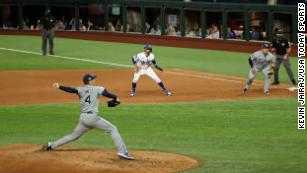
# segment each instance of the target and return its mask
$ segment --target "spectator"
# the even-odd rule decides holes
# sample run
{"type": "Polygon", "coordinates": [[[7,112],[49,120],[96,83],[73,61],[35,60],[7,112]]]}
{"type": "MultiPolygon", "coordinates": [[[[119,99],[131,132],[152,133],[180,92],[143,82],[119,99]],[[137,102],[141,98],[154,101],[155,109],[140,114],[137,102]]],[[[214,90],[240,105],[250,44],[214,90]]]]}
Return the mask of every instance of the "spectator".
{"type": "Polygon", "coordinates": [[[169,24],[166,30],[167,35],[174,35],[172,36],[176,35],[176,31],[174,27],[170,24],[169,24]]]}
{"type": "Polygon", "coordinates": [[[230,39],[236,39],[236,35],[234,31],[229,27],[227,29],[227,38],[230,39]]]}
{"type": "Polygon", "coordinates": [[[76,29],[75,26],[75,20],[76,19],[72,18],[69,23],[66,27],[66,30],[75,30],[76,29]]]}
{"type": "Polygon", "coordinates": [[[156,20],[154,21],[154,25],[160,25],[160,16],[157,16],[156,20]]]}
{"type": "Polygon", "coordinates": [[[251,34],[251,38],[249,39],[254,40],[260,40],[260,35],[259,28],[257,27],[252,27],[252,30],[250,34],[251,34]]]}
{"type": "Polygon", "coordinates": [[[208,34],[206,38],[213,39],[219,39],[220,37],[220,33],[218,28],[216,24],[214,22],[209,29],[207,31],[208,34]]]}
{"type": "Polygon", "coordinates": [[[108,22],[108,31],[113,32],[115,31],[115,29],[112,23],[113,22],[108,22]]]}
{"type": "Polygon", "coordinates": [[[155,23],[151,29],[151,32],[149,33],[156,35],[161,35],[160,25],[155,25],[155,23]]]}
{"type": "Polygon", "coordinates": [[[65,30],[66,27],[61,18],[57,23],[55,28],[57,29],[55,30],[65,30]]]}
{"type": "Polygon", "coordinates": [[[26,18],[22,20],[22,25],[20,29],[30,30],[28,29],[30,29],[29,24],[29,18],[25,17],[26,18]]]}
{"type": "Polygon", "coordinates": [[[123,31],[123,28],[119,19],[118,21],[117,19],[115,27],[115,31],[123,31]]]}
{"type": "Polygon", "coordinates": [[[94,29],[94,25],[92,21],[89,19],[88,18],[87,27],[88,32],[89,30],[93,30],[94,29]]]}
{"type": "Polygon", "coordinates": [[[87,30],[86,26],[83,24],[83,20],[81,19],[79,19],[79,30],[83,31],[87,30]]]}
{"type": "Polygon", "coordinates": [[[151,31],[151,27],[149,23],[147,21],[145,24],[145,33],[150,33],[151,31]]]}

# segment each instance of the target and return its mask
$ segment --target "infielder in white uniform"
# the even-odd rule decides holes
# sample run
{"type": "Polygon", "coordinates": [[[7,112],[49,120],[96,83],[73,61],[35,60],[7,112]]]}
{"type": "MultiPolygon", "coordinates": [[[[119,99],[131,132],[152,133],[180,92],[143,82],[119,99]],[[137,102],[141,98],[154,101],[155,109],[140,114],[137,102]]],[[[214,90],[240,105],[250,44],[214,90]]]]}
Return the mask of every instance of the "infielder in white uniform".
{"type": "Polygon", "coordinates": [[[264,93],[267,95],[269,95],[269,89],[271,81],[271,76],[273,73],[274,63],[273,62],[273,56],[270,52],[270,45],[266,43],[261,46],[261,50],[254,52],[249,59],[249,63],[251,67],[251,69],[248,76],[248,79],[243,91],[245,93],[247,93],[249,89],[252,84],[254,79],[259,72],[261,72],[263,73],[265,78],[264,89],[264,93]],[[272,67],[270,67],[270,64],[272,64],[272,67]]]}
{"type": "Polygon", "coordinates": [[[146,75],[152,79],[161,87],[163,91],[166,96],[171,96],[171,92],[168,91],[165,87],[163,83],[153,70],[151,67],[153,65],[156,67],[155,68],[161,71],[163,71],[163,69],[156,64],[155,58],[153,53],[152,52],[152,46],[148,44],[144,46],[144,52],[137,54],[132,57],[132,62],[135,67],[135,71],[132,83],[132,90],[130,96],[135,96],[136,94],[136,86],[138,81],[142,75],[146,75]]]}
{"type": "Polygon", "coordinates": [[[68,87],[62,86],[57,83],[53,84],[56,89],[59,89],[69,93],[73,93],[78,95],[80,100],[80,113],[81,111],[79,122],[77,126],[74,131],[70,134],[53,142],[49,142],[45,145],[43,147],[44,150],[53,150],[60,146],[75,140],[80,137],[89,130],[93,128],[103,130],[111,134],[113,140],[118,150],[118,156],[127,159],[131,160],[135,158],[128,154],[126,147],[116,127],[105,119],[98,116],[99,97],[102,95],[109,98],[112,98],[114,102],[120,103],[116,95],[110,93],[103,87],[93,86],[96,76],[91,74],[86,74],[83,78],[84,86],[75,88],[68,87]]]}

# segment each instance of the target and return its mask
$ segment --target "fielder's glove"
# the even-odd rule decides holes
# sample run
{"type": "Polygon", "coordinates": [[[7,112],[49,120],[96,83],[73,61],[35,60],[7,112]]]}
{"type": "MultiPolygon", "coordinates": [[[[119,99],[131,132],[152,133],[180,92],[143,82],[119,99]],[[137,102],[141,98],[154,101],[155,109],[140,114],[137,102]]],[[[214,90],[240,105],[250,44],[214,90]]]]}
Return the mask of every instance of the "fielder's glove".
{"type": "Polygon", "coordinates": [[[274,68],[276,68],[272,66],[268,74],[269,76],[270,74],[270,76],[274,74],[274,68]]]}
{"type": "Polygon", "coordinates": [[[114,100],[110,100],[112,101],[108,101],[107,104],[108,107],[114,107],[118,106],[121,102],[114,100]]]}
{"type": "Polygon", "coordinates": [[[160,66],[155,65],[155,68],[159,70],[159,71],[163,71],[163,68],[159,67],[160,66]]]}

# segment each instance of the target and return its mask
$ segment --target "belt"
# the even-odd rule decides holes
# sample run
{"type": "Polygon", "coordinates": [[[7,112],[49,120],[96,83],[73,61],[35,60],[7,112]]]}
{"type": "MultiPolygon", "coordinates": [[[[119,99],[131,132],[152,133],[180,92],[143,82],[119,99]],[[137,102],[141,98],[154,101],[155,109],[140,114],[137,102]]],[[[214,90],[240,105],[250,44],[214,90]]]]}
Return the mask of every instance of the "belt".
{"type": "Polygon", "coordinates": [[[81,113],[93,114],[93,112],[91,111],[87,112],[83,112],[81,113]]]}

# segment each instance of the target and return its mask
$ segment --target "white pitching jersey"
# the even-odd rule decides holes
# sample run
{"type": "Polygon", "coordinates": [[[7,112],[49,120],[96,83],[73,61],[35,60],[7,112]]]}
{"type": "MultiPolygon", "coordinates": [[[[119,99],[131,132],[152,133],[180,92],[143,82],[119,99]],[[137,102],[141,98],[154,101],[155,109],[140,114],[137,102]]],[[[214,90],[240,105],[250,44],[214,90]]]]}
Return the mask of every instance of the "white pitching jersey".
{"type": "Polygon", "coordinates": [[[102,94],[105,89],[104,87],[100,87],[96,86],[85,85],[85,86],[75,88],[78,90],[78,94],[80,98],[80,109],[81,113],[88,113],[86,112],[98,113],[99,109],[98,110],[99,102],[99,98],[102,94]]]}
{"type": "Polygon", "coordinates": [[[251,59],[253,62],[255,68],[259,71],[263,70],[266,67],[271,63],[273,62],[273,55],[270,53],[268,53],[265,57],[264,55],[261,51],[257,51],[255,52],[251,55],[251,59]]]}
{"type": "Polygon", "coordinates": [[[137,65],[141,66],[141,68],[145,70],[151,67],[152,63],[152,62],[155,58],[154,59],[154,54],[150,53],[150,54],[147,58],[144,52],[140,53],[139,53],[133,56],[133,60],[135,61],[137,65]]]}

